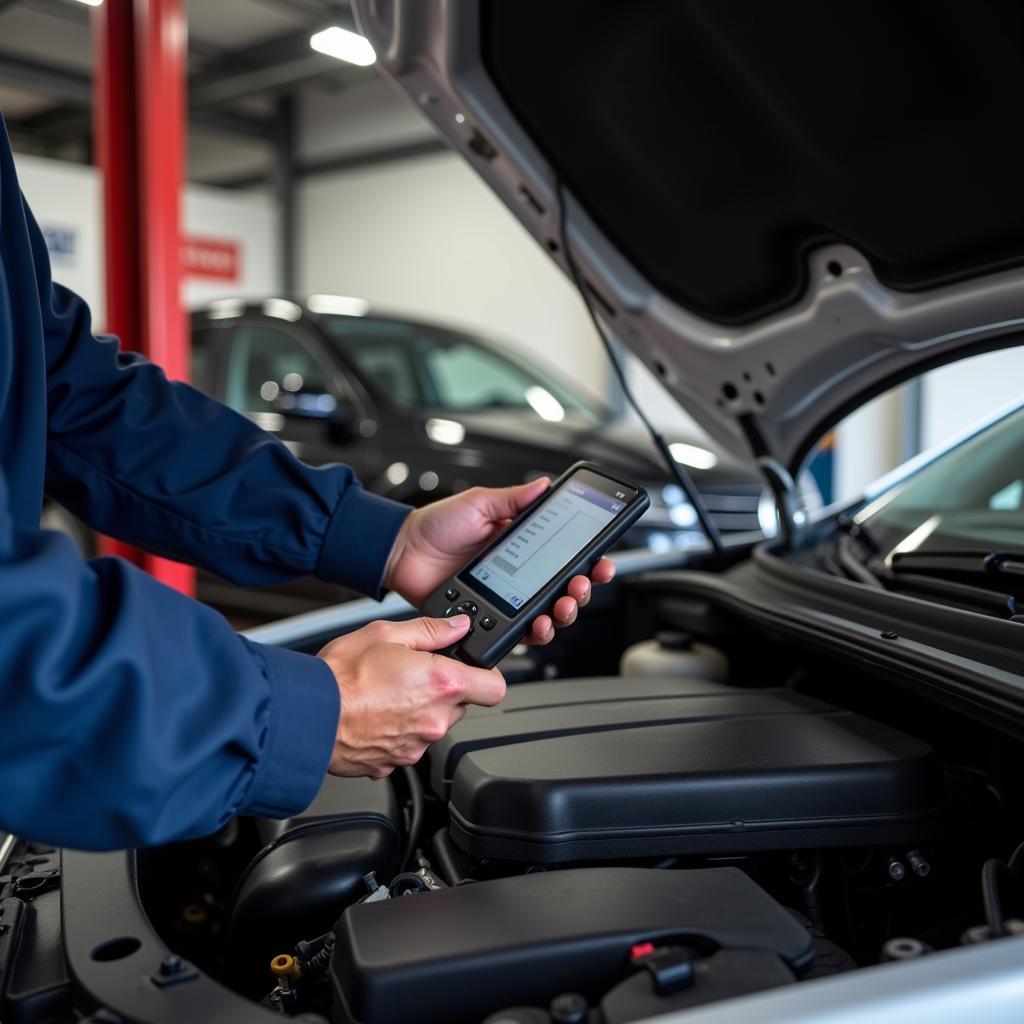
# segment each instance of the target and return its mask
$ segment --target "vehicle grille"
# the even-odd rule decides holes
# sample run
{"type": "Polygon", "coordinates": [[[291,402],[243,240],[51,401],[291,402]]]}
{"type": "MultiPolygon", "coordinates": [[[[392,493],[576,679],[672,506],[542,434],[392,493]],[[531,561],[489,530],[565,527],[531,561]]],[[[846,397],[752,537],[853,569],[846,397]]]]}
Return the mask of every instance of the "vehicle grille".
{"type": "Polygon", "coordinates": [[[701,490],[701,496],[712,519],[720,532],[725,534],[760,531],[758,508],[763,489],[760,485],[720,485],[713,489],[701,490]]]}

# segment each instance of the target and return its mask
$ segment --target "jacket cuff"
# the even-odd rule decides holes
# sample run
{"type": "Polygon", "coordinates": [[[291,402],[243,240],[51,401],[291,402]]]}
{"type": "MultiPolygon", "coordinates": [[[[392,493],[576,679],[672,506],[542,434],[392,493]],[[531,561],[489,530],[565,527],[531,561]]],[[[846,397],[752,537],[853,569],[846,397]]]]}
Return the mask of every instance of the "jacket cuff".
{"type": "Polygon", "coordinates": [[[270,686],[270,710],[267,737],[248,793],[239,813],[275,817],[288,817],[305,809],[313,800],[323,783],[334,747],[340,710],[340,696],[334,675],[324,661],[316,657],[278,648],[245,642],[262,659],[270,686]]]}
{"type": "Polygon", "coordinates": [[[322,580],[343,585],[379,600],[381,596],[381,583],[397,534],[412,507],[366,491],[357,484],[353,484],[343,494],[326,530],[316,574],[322,580]]]}

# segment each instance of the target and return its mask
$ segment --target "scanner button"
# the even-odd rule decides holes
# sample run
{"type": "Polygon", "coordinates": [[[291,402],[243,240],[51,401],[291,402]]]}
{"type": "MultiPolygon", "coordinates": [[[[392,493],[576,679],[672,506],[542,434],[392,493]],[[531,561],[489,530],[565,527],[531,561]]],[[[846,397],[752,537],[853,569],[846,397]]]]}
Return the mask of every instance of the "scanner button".
{"type": "Polygon", "coordinates": [[[479,610],[477,605],[471,601],[466,601],[460,606],[460,610],[464,613],[471,615],[475,615],[479,610]]]}
{"type": "Polygon", "coordinates": [[[444,617],[451,617],[455,615],[460,613],[461,609],[454,606],[450,606],[443,613],[444,617]]]}
{"type": "Polygon", "coordinates": [[[490,616],[485,616],[481,619],[480,624],[481,628],[485,630],[492,630],[497,623],[496,619],[490,616]]]}
{"type": "Polygon", "coordinates": [[[448,587],[445,593],[446,600],[453,602],[457,600],[459,596],[459,591],[452,587],[448,587]]]}

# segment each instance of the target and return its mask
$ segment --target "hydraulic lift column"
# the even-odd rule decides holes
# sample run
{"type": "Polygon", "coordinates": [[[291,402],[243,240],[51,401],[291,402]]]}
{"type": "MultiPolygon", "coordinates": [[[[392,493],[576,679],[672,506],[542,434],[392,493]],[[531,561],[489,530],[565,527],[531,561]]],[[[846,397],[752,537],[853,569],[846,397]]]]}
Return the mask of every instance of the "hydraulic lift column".
{"type": "MultiPolygon", "coordinates": [[[[107,329],[121,338],[124,348],[138,350],[162,367],[171,379],[188,380],[190,347],[187,318],[181,303],[182,271],[180,213],[183,170],[185,156],[187,40],[183,0],[109,0],[94,9],[95,75],[94,132],[104,194],[107,329]]],[[[102,551],[127,557],[162,581],[188,593],[194,593],[195,575],[193,568],[143,553],[104,537],[102,551]]]]}

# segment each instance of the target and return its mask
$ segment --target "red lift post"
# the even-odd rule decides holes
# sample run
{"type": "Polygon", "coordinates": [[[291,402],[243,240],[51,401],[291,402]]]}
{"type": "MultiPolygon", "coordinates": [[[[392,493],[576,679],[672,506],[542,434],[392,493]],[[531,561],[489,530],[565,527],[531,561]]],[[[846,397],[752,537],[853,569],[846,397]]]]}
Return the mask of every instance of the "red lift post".
{"type": "MultiPolygon", "coordinates": [[[[170,379],[188,380],[190,344],[187,317],[182,306],[181,207],[186,130],[187,32],[182,0],[107,0],[93,10],[95,84],[94,111],[95,150],[103,181],[106,277],[106,328],[120,338],[125,349],[135,349],[163,367],[170,379]]],[[[104,537],[101,550],[131,559],[162,581],[185,592],[195,593],[195,572],[191,567],[137,551],[124,544],[104,537]]]]}

